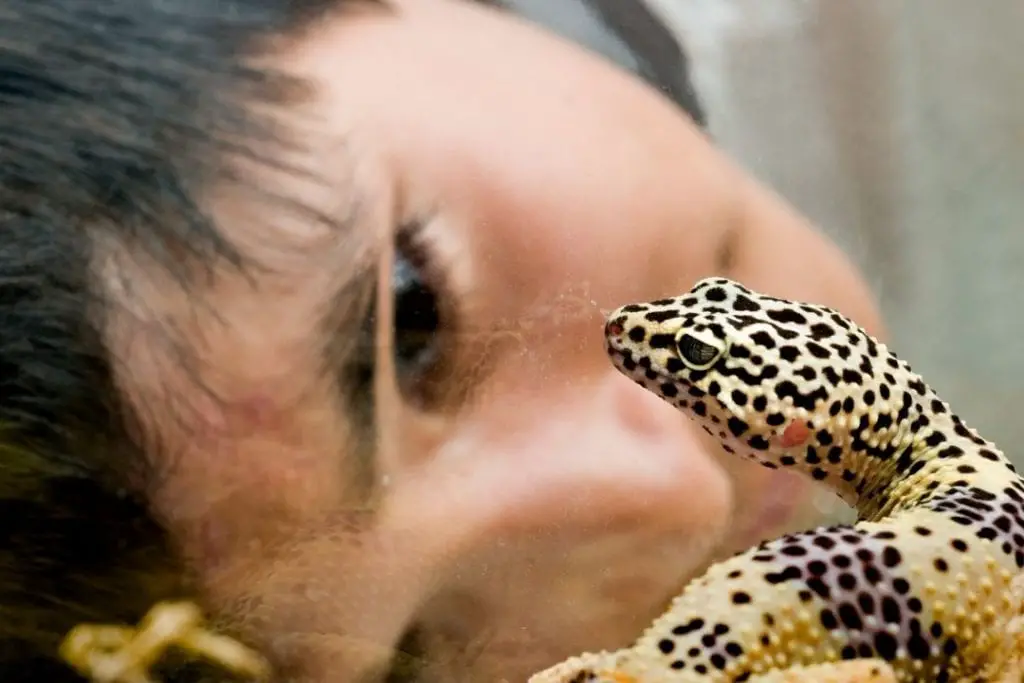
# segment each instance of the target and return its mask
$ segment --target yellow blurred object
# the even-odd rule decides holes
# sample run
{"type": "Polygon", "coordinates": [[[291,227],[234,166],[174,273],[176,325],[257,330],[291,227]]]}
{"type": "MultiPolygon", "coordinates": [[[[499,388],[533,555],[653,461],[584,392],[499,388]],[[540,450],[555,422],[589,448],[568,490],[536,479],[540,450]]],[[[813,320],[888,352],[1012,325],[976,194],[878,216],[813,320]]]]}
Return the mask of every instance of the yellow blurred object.
{"type": "Polygon", "coordinates": [[[172,647],[194,656],[203,658],[242,676],[263,680],[269,677],[269,666],[259,654],[231,638],[213,633],[205,628],[202,613],[193,602],[162,602],[153,607],[136,628],[112,625],[80,624],[68,633],[60,648],[60,656],[84,676],[97,683],[156,683],[150,676],[150,668],[172,647]]]}

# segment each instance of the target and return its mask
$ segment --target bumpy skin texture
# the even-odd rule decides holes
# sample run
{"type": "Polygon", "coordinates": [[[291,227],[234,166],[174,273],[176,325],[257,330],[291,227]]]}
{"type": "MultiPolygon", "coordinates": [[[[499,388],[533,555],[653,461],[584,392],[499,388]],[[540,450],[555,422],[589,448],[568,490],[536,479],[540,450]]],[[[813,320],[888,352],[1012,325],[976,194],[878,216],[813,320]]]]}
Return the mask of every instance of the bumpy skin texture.
{"type": "Polygon", "coordinates": [[[1015,639],[1006,637],[1021,609],[1009,586],[1024,566],[1024,483],[999,449],[965,424],[908,365],[853,322],[830,308],[769,297],[724,278],[707,278],[681,297],[625,306],[610,314],[606,325],[607,349],[617,369],[689,415],[727,451],[771,467],[798,469],[829,486],[858,511],[858,523],[792,534],[760,545],[716,565],[690,585],[632,646],[615,652],[585,654],[533,676],[531,683],[735,681],[829,680],[974,681],[1020,676],[1009,670],[1019,658],[1015,639]]]}

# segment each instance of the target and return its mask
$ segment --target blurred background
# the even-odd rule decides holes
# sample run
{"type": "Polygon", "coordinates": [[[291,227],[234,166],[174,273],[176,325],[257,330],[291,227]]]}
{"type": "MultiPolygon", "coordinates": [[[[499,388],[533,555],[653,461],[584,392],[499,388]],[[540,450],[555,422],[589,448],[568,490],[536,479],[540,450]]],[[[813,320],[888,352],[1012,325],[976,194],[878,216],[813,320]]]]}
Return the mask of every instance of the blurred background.
{"type": "Polygon", "coordinates": [[[1018,0],[855,0],[647,0],[680,33],[689,56],[692,76],[717,143],[829,233],[862,266],[884,308],[893,348],[920,370],[960,413],[1024,465],[1024,447],[1014,454],[1014,445],[1024,442],[1024,155],[1024,4],[1018,0]]]}

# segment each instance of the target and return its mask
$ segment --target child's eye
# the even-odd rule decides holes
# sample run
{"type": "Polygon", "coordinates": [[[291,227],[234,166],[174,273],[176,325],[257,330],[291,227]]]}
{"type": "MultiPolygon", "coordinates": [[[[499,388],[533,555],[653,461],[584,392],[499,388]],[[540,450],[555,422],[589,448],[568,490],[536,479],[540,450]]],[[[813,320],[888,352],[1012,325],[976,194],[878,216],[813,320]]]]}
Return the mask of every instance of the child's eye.
{"type": "Polygon", "coordinates": [[[441,318],[437,293],[411,259],[397,250],[392,272],[392,289],[394,300],[394,354],[398,372],[407,375],[424,373],[437,360],[439,353],[438,331],[441,325],[441,318]]]}
{"type": "MultiPolygon", "coordinates": [[[[445,345],[451,336],[453,304],[445,299],[444,280],[422,240],[418,224],[402,228],[397,232],[392,266],[390,292],[393,310],[391,347],[397,384],[404,397],[411,402],[429,405],[436,397],[439,382],[438,369],[448,360],[445,345]]],[[[370,396],[380,348],[377,342],[376,304],[370,306],[346,369],[345,385],[358,404],[360,397],[370,396]]]]}
{"type": "Polygon", "coordinates": [[[453,304],[447,300],[443,270],[437,263],[419,222],[400,229],[397,233],[392,267],[393,329],[394,354],[398,385],[407,399],[420,403],[430,403],[435,396],[438,385],[438,368],[444,363],[446,354],[445,343],[451,336],[453,304]]]}

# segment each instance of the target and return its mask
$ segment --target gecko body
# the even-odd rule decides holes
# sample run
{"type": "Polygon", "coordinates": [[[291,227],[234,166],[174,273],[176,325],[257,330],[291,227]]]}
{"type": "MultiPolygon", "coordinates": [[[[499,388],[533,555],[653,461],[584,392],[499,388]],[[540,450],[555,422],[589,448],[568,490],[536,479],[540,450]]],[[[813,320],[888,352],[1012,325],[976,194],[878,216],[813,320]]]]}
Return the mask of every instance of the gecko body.
{"type": "Polygon", "coordinates": [[[1024,566],[1024,483],[1003,453],[960,419],[911,367],[852,321],[829,307],[766,296],[725,278],[705,278],[680,297],[624,306],[609,314],[605,327],[607,349],[615,368],[694,419],[727,452],[776,468],[800,470],[834,490],[857,511],[858,523],[819,528],[768,541],[715,565],[689,585],[633,644],[618,651],[583,654],[533,676],[530,683],[680,683],[806,680],[995,681],[1011,675],[1005,668],[1020,655],[1007,627],[1021,612],[1010,586],[1024,566]]]}

